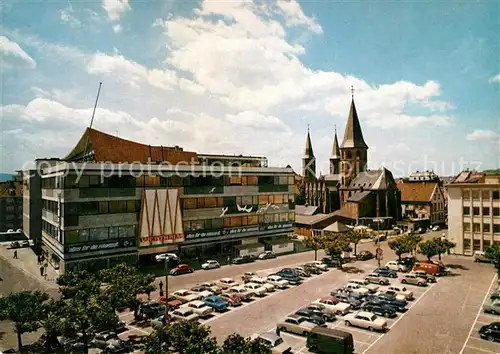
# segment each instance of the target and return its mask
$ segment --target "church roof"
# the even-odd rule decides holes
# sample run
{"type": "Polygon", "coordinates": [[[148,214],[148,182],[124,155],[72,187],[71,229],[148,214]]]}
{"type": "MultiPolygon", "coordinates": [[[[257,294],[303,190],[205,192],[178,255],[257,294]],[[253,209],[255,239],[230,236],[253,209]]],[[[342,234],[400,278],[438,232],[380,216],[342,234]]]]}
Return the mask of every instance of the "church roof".
{"type": "Polygon", "coordinates": [[[337,232],[345,232],[351,229],[344,224],[337,221],[335,222],[323,229],[324,231],[337,232]]]}
{"type": "Polygon", "coordinates": [[[318,207],[316,206],[297,205],[295,207],[295,214],[304,215],[310,216],[313,215],[318,211],[318,207]]]}
{"type": "Polygon", "coordinates": [[[309,131],[308,131],[306,139],[306,144],[305,148],[304,157],[307,158],[314,157],[314,153],[313,151],[312,144],[309,131]]]}
{"type": "Polygon", "coordinates": [[[356,192],[348,198],[349,203],[350,202],[359,202],[361,201],[368,196],[371,192],[371,191],[367,190],[369,191],[364,190],[366,191],[362,191],[356,192]]]}
{"type": "Polygon", "coordinates": [[[349,113],[343,140],[341,148],[361,148],[368,149],[368,147],[364,140],[354,101],[352,100],[349,113]]]}
{"type": "Polygon", "coordinates": [[[336,129],[335,128],[334,140],[333,144],[332,151],[331,159],[341,159],[339,146],[337,135],[336,129]]]}
{"type": "Polygon", "coordinates": [[[361,188],[369,190],[380,190],[396,188],[396,184],[391,172],[385,168],[379,170],[371,170],[360,172],[351,182],[348,188],[351,189],[361,189],[361,188]]]}

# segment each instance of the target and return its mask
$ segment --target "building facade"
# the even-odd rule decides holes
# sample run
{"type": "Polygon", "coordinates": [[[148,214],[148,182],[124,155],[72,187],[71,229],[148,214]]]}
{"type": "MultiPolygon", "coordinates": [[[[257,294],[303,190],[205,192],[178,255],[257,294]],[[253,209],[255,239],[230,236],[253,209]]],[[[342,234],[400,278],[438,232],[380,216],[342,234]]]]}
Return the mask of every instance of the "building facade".
{"type": "Polygon", "coordinates": [[[446,220],[446,201],[443,187],[437,182],[407,182],[396,185],[401,193],[402,214],[404,218],[411,222],[417,222],[421,225],[427,226],[440,224],[444,224],[446,220]]]}
{"type": "Polygon", "coordinates": [[[5,232],[10,230],[15,231],[22,229],[23,219],[23,196],[22,181],[16,180],[9,181],[0,183],[0,232],[5,232]]]}
{"type": "Polygon", "coordinates": [[[500,243],[500,175],[491,175],[469,171],[464,171],[451,183],[447,184],[446,188],[448,193],[448,239],[456,244],[454,251],[457,254],[468,255],[473,255],[475,251],[485,251],[486,247],[491,245],[500,243]]]}
{"type": "Polygon", "coordinates": [[[268,243],[275,248],[294,230],[294,174],[292,168],[267,168],[267,161],[260,157],[242,156],[239,164],[238,157],[225,155],[216,163],[216,155],[205,155],[211,158],[200,161],[196,153],[185,152],[180,148],[153,147],[132,142],[89,129],[85,133],[89,138],[86,144],[79,144],[64,161],[44,169],[41,177],[42,217],[42,235],[43,247],[48,256],[62,271],[80,269],[101,269],[123,262],[129,263],[148,262],[158,253],[173,252],[180,254],[182,259],[227,256],[231,257],[260,250],[268,243]],[[126,149],[128,155],[117,152],[115,148],[126,149]],[[85,156],[92,161],[81,161],[85,156]],[[118,163],[121,159],[131,163],[118,163]]]}

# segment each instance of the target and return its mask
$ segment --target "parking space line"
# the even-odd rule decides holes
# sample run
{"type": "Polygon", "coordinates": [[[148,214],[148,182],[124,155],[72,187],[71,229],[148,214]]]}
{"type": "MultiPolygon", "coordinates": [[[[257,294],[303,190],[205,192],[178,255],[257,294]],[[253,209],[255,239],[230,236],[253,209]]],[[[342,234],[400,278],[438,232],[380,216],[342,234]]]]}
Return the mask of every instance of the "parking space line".
{"type": "MultiPolygon", "coordinates": [[[[434,286],[436,284],[433,284],[427,288],[422,294],[422,295],[417,298],[419,299],[414,300],[411,307],[414,307],[434,286]]],[[[362,353],[362,354],[367,353],[382,337],[383,339],[383,335],[377,337],[374,342],[371,343],[362,353]]],[[[401,314],[389,328],[389,330],[395,326],[401,319],[405,317],[405,315],[409,313],[409,312],[410,307],[405,313],[401,314]]]]}
{"type": "Polygon", "coordinates": [[[147,335],[151,334],[151,333],[139,328],[135,326],[129,325],[126,326],[134,330],[136,330],[147,335]]]}
{"type": "Polygon", "coordinates": [[[469,346],[471,345],[466,345],[466,348],[468,348],[482,352],[488,353],[497,354],[497,352],[494,352],[489,350],[483,349],[477,347],[469,346]]]}
{"type": "Polygon", "coordinates": [[[481,314],[483,309],[483,305],[486,301],[487,300],[490,293],[490,291],[496,281],[497,275],[496,273],[493,277],[489,287],[480,306],[477,314],[472,325],[464,343],[464,344],[459,354],[463,353],[466,347],[470,337],[474,329],[474,327],[478,319],[481,314]]]}

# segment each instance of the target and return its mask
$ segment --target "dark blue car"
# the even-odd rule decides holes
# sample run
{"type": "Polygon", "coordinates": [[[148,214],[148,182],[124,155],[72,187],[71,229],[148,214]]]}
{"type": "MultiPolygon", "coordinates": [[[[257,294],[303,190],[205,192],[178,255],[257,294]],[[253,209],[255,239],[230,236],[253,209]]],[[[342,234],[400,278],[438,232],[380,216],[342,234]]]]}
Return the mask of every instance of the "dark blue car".
{"type": "Polygon", "coordinates": [[[209,296],[204,299],[204,304],[209,307],[213,308],[215,311],[219,312],[223,312],[227,310],[227,304],[220,297],[216,296],[209,296]]]}
{"type": "Polygon", "coordinates": [[[289,268],[285,268],[275,274],[286,280],[291,284],[299,284],[301,283],[301,279],[296,270],[289,268]]]}
{"type": "Polygon", "coordinates": [[[393,270],[386,267],[379,267],[372,272],[375,273],[379,275],[384,277],[397,278],[397,274],[396,271],[393,270]]]}
{"type": "Polygon", "coordinates": [[[362,303],[360,300],[354,297],[347,293],[333,293],[332,291],[331,296],[332,296],[336,298],[345,303],[347,303],[354,309],[358,309],[361,307],[362,303]]]}
{"type": "Polygon", "coordinates": [[[391,299],[393,300],[384,297],[375,296],[367,298],[367,301],[372,304],[382,305],[386,305],[391,307],[395,309],[396,311],[403,312],[407,311],[407,302],[403,300],[391,299]]]}
{"type": "Polygon", "coordinates": [[[364,303],[361,307],[362,310],[370,312],[383,317],[392,318],[397,316],[396,310],[393,307],[386,304],[378,304],[367,302],[368,303],[364,303]]]}
{"type": "Polygon", "coordinates": [[[295,312],[295,315],[301,316],[307,318],[308,321],[320,326],[325,324],[325,320],[321,317],[316,314],[312,311],[307,309],[302,309],[295,312]]]}

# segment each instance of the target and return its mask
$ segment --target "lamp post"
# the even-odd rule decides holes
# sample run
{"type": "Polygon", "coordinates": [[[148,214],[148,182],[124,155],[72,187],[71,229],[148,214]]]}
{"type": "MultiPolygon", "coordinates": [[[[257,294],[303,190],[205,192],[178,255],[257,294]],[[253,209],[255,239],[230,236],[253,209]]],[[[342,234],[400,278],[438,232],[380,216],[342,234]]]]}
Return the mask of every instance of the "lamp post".
{"type": "Polygon", "coordinates": [[[380,247],[380,222],[384,220],[381,220],[383,219],[377,218],[372,220],[377,223],[377,236],[375,244],[376,244],[376,258],[378,263],[378,267],[382,266],[381,265],[381,261],[383,256],[382,250],[380,247]]]}
{"type": "Polygon", "coordinates": [[[165,271],[165,294],[166,302],[165,306],[164,325],[167,325],[169,322],[169,308],[168,303],[169,289],[168,270],[168,263],[170,258],[169,257],[165,257],[164,269],[165,271]]]}

